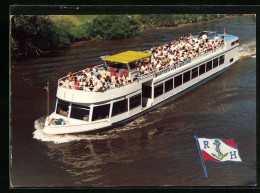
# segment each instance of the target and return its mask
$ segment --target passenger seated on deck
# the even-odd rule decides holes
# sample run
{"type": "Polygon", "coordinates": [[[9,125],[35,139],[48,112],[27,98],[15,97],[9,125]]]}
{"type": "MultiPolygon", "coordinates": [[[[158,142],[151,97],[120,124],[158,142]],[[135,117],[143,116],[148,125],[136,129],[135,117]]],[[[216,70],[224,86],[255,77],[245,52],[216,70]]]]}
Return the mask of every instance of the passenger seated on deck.
{"type": "Polygon", "coordinates": [[[146,68],[145,63],[143,63],[140,70],[141,74],[144,74],[147,69],[147,66],[146,68]]]}
{"type": "Polygon", "coordinates": [[[105,89],[109,89],[110,87],[110,82],[108,78],[106,78],[104,86],[105,89]]]}
{"type": "Polygon", "coordinates": [[[77,72],[76,78],[78,79],[76,80],[80,80],[82,77],[81,72],[77,72]]]}
{"type": "Polygon", "coordinates": [[[91,72],[89,78],[93,80],[97,79],[96,78],[93,73],[94,72],[91,72]]]}
{"type": "Polygon", "coordinates": [[[101,89],[102,85],[101,75],[99,75],[98,74],[97,79],[94,80],[94,90],[92,91],[99,91],[101,89]]]}
{"type": "Polygon", "coordinates": [[[67,77],[68,75],[68,77],[70,81],[73,75],[72,74],[72,73],[73,72],[68,72],[67,77]]]}
{"type": "Polygon", "coordinates": [[[65,82],[63,80],[59,80],[59,86],[65,86],[65,82]]]}
{"type": "Polygon", "coordinates": [[[77,90],[79,90],[80,86],[79,82],[77,78],[78,77],[75,77],[74,82],[74,88],[77,90]]]}
{"type": "Polygon", "coordinates": [[[126,85],[127,83],[127,79],[126,75],[123,75],[121,79],[122,85],[126,85]]]}
{"type": "Polygon", "coordinates": [[[74,89],[74,77],[72,76],[69,82],[69,85],[71,89],[74,89]]]}
{"type": "Polygon", "coordinates": [[[220,42],[221,45],[224,44],[224,36],[222,36],[220,42]]]}
{"type": "Polygon", "coordinates": [[[115,87],[117,87],[121,86],[120,83],[119,79],[116,75],[115,80],[115,84],[114,82],[115,87]]]}
{"type": "Polygon", "coordinates": [[[139,72],[138,74],[137,72],[133,79],[133,81],[134,81],[138,80],[139,76],[139,72]]]}
{"type": "Polygon", "coordinates": [[[60,119],[56,119],[55,124],[56,125],[63,125],[64,123],[63,119],[59,118],[60,119]]]}
{"type": "Polygon", "coordinates": [[[84,73],[82,78],[81,81],[82,82],[84,83],[87,79],[87,75],[84,73]]]}
{"type": "Polygon", "coordinates": [[[92,91],[94,87],[93,80],[91,79],[85,84],[86,90],[87,91],[92,91]]]}
{"type": "Polygon", "coordinates": [[[69,78],[66,78],[65,83],[66,88],[69,88],[69,78]]]}
{"type": "Polygon", "coordinates": [[[87,76],[88,77],[92,76],[91,75],[91,73],[90,68],[87,68],[87,71],[85,73],[87,76]]]}
{"type": "Polygon", "coordinates": [[[97,77],[98,77],[99,74],[100,76],[100,72],[99,72],[97,67],[96,66],[95,71],[93,71],[94,76],[97,77]]]}
{"type": "Polygon", "coordinates": [[[102,86],[100,87],[100,91],[102,91],[106,90],[105,86],[105,82],[102,82],[102,86]]]}
{"type": "Polygon", "coordinates": [[[56,124],[57,120],[58,119],[53,118],[49,121],[49,125],[51,125],[56,124]]]}
{"type": "Polygon", "coordinates": [[[218,40],[218,34],[216,33],[214,37],[214,41],[217,42],[218,40]]]}

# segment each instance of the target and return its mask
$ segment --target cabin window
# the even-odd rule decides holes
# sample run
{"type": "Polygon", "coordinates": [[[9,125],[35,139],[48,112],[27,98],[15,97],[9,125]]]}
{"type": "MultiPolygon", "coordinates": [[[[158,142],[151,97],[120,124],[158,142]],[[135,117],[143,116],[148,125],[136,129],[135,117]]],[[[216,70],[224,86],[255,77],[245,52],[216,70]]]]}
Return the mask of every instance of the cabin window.
{"type": "Polygon", "coordinates": [[[194,68],[192,70],[192,79],[196,78],[198,75],[198,67],[194,68]]]}
{"type": "Polygon", "coordinates": [[[171,79],[166,81],[165,82],[165,93],[173,89],[173,79],[171,79]]]}
{"type": "Polygon", "coordinates": [[[236,41],[235,41],[231,43],[231,46],[235,45],[236,41]]]}
{"type": "Polygon", "coordinates": [[[137,94],[139,95],[136,95],[132,97],[130,97],[130,110],[135,108],[141,105],[141,94],[137,94]]]}
{"type": "Polygon", "coordinates": [[[162,84],[155,86],[154,91],[154,98],[155,98],[163,94],[163,82],[162,84]]]}
{"type": "Polygon", "coordinates": [[[152,88],[150,86],[142,85],[142,97],[149,98],[151,98],[152,94],[152,88]]]}
{"type": "Polygon", "coordinates": [[[112,117],[113,116],[115,116],[123,113],[128,111],[128,106],[127,99],[126,99],[113,103],[112,117]]]}
{"type": "Polygon", "coordinates": [[[199,67],[199,75],[201,75],[205,73],[205,64],[201,65],[199,67]]]}
{"type": "Polygon", "coordinates": [[[89,120],[89,112],[90,108],[88,107],[86,107],[78,105],[72,104],[71,109],[71,113],[70,117],[76,119],[87,121],[89,120]]]}
{"type": "Polygon", "coordinates": [[[178,86],[182,85],[182,74],[181,74],[178,76],[174,77],[174,88],[178,87],[178,86]]]}
{"type": "Polygon", "coordinates": [[[207,62],[206,69],[206,71],[210,71],[212,68],[212,61],[208,61],[210,62],[207,62]]]}
{"type": "Polygon", "coordinates": [[[190,71],[188,71],[184,73],[183,76],[183,84],[189,81],[190,81],[190,71]]]}
{"type": "Polygon", "coordinates": [[[236,43],[239,43],[239,40],[236,40],[236,43]]]}
{"type": "Polygon", "coordinates": [[[215,58],[213,61],[213,68],[216,68],[218,65],[218,58],[215,58]]]}
{"type": "Polygon", "coordinates": [[[56,113],[67,117],[68,116],[69,104],[70,103],[60,100],[58,100],[57,104],[56,113]]]}
{"type": "Polygon", "coordinates": [[[93,107],[93,110],[92,121],[100,120],[101,119],[109,118],[110,104],[106,104],[106,105],[97,106],[93,107]]]}
{"type": "Polygon", "coordinates": [[[111,67],[121,69],[127,69],[128,70],[127,64],[119,63],[109,63],[108,65],[111,67]]]}
{"type": "Polygon", "coordinates": [[[224,58],[225,60],[224,55],[223,55],[219,57],[219,65],[220,65],[224,63],[224,58]]]}
{"type": "Polygon", "coordinates": [[[129,62],[130,69],[135,69],[136,67],[135,62],[131,62],[130,64],[129,62]]]}
{"type": "Polygon", "coordinates": [[[230,63],[233,62],[233,58],[231,58],[230,61],[230,63]]]}

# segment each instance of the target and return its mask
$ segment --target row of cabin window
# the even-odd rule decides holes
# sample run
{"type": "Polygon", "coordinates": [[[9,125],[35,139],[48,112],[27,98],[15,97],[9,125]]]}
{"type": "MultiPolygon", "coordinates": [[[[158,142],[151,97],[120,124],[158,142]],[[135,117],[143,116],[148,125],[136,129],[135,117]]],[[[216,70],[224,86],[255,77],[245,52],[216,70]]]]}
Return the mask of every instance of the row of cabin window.
{"type": "MultiPolygon", "coordinates": [[[[70,117],[76,119],[88,121],[89,119],[89,113],[90,109],[91,108],[78,105],[72,104],[70,117]]],[[[102,105],[93,107],[93,110],[92,121],[94,121],[107,118],[109,117],[110,105],[111,104],[105,104],[107,105],[102,105]]],[[[113,102],[112,117],[123,113],[128,111],[128,99],[123,99],[125,100],[118,101],[114,103],[113,102]]],[[[58,101],[56,113],[64,116],[68,116],[69,103],[59,100],[58,101]],[[67,113],[62,113],[65,112],[67,113]]],[[[141,94],[139,94],[129,98],[129,106],[130,110],[131,110],[141,105],[141,94]]]]}
{"type": "Polygon", "coordinates": [[[239,42],[238,38],[237,40],[232,42],[231,45],[232,46],[238,43],[239,42]]]}
{"type": "MultiPolygon", "coordinates": [[[[219,57],[207,62],[208,63],[203,64],[198,67],[193,68],[193,69],[186,72],[175,77],[174,78],[174,88],[175,88],[197,77],[200,75],[204,74],[204,73],[209,71],[213,68],[215,68],[219,65],[222,65],[224,62],[224,55],[223,55],[219,57]]],[[[163,94],[163,82],[162,84],[155,86],[154,91],[154,98],[155,98],[163,94]]],[[[171,79],[166,81],[165,82],[165,93],[173,89],[173,79],[171,79]]]]}

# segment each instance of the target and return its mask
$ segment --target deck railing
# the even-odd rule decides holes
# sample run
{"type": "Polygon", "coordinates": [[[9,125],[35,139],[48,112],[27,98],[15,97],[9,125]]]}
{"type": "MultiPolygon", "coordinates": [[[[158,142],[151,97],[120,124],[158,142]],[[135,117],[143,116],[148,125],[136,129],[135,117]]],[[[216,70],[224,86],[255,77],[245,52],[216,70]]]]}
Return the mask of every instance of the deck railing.
{"type": "Polygon", "coordinates": [[[157,77],[163,74],[176,69],[197,60],[208,55],[212,53],[214,53],[220,50],[223,50],[224,48],[223,44],[222,46],[219,47],[215,49],[209,50],[211,51],[203,52],[201,55],[199,52],[199,55],[193,58],[191,58],[187,60],[182,62],[178,62],[175,64],[167,68],[163,69],[162,69],[155,74],[155,77],[157,77]]]}
{"type": "MultiPolygon", "coordinates": [[[[154,73],[149,70],[147,74],[139,76],[135,81],[131,81],[131,82],[124,85],[121,85],[117,87],[109,88],[104,90],[94,91],[97,92],[104,92],[107,90],[109,90],[119,88],[139,81],[150,77],[153,76],[153,77],[157,77],[170,71],[177,69],[190,63],[208,55],[224,49],[224,45],[221,45],[221,46],[215,49],[209,50],[211,51],[204,52],[195,57],[182,62],[177,62],[176,64],[172,65],[167,68],[159,70],[158,72],[154,73]]],[[[85,86],[69,86],[68,88],[86,92],[93,92],[92,90],[96,87],[85,87],[89,89],[90,90],[84,90],[85,86]]],[[[59,85],[61,80],[65,80],[67,77],[68,76],[63,76],[65,77],[60,78],[58,83],[58,87],[63,87],[60,85],[59,85]]],[[[94,67],[94,68],[98,67],[100,69],[105,68],[105,64],[101,64],[94,67]]],[[[76,72],[71,75],[75,75],[78,73],[76,72]]],[[[66,86],[62,86],[66,88],[66,86]]],[[[86,70],[88,69],[83,69],[86,70]]]]}

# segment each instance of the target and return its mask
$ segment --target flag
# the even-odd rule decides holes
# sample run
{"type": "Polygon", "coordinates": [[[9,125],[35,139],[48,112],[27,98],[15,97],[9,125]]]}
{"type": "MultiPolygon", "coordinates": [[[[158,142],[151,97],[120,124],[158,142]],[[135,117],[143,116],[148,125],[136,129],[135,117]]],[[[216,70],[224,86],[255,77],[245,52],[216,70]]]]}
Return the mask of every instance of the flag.
{"type": "Polygon", "coordinates": [[[43,89],[45,93],[48,93],[49,91],[48,86],[45,86],[43,89]]]}
{"type": "Polygon", "coordinates": [[[218,162],[232,161],[237,162],[242,162],[241,158],[239,154],[237,146],[235,144],[233,139],[227,140],[223,140],[216,138],[211,139],[207,138],[198,138],[198,141],[200,148],[203,160],[205,161],[210,160],[218,162]]]}
{"type": "Polygon", "coordinates": [[[226,34],[226,28],[224,26],[224,34],[226,34]]]}
{"type": "Polygon", "coordinates": [[[206,168],[205,161],[209,160],[219,162],[231,161],[234,162],[242,162],[242,160],[239,154],[238,148],[233,139],[225,140],[217,138],[199,138],[196,136],[193,137],[196,139],[198,149],[205,175],[207,178],[207,173],[206,168]]]}

